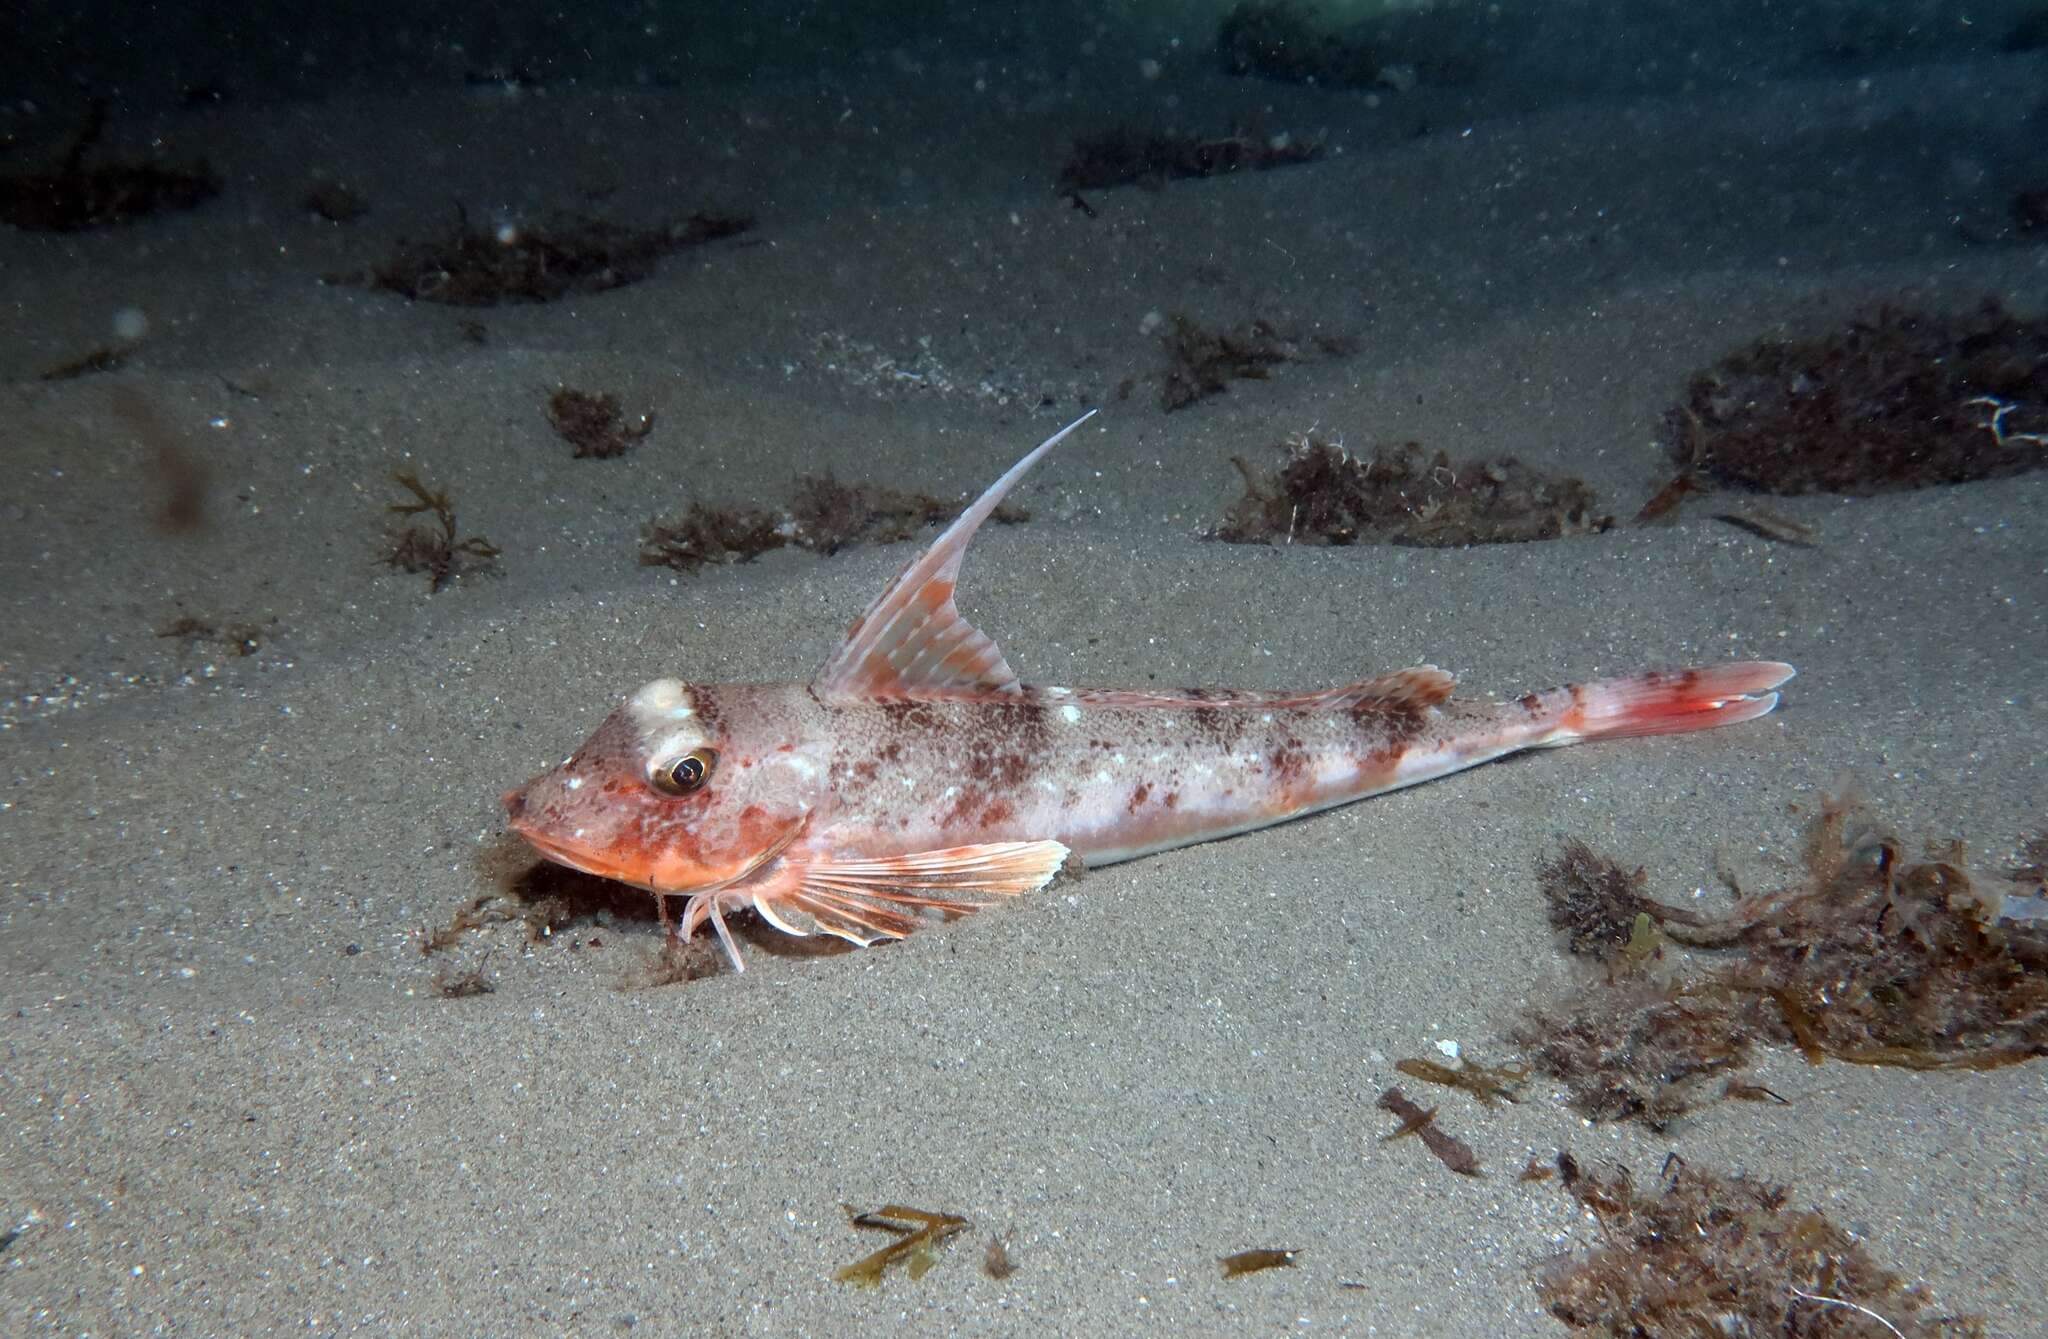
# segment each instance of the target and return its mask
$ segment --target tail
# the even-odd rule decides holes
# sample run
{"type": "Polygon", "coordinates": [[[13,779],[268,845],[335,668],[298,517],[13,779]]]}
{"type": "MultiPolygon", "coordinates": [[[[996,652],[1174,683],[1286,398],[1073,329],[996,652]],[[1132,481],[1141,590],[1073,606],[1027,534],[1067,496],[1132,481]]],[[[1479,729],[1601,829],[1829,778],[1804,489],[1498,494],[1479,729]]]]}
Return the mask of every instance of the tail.
{"type": "Polygon", "coordinates": [[[1780,698],[1775,689],[1795,675],[1793,666],[1780,662],[1750,661],[1637,675],[1573,685],[1523,700],[1524,707],[1544,716],[1555,710],[1555,725],[1531,742],[1533,747],[1554,747],[1585,741],[1703,730],[1752,720],[1773,711],[1780,698]]]}

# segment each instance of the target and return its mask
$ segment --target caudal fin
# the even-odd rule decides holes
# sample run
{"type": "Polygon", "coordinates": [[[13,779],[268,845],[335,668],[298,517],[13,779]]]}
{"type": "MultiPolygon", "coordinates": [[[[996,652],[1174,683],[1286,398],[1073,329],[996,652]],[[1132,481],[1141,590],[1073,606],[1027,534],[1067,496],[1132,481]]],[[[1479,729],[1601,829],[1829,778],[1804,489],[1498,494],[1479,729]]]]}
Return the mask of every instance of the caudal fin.
{"type": "Polygon", "coordinates": [[[1539,746],[1557,746],[1583,741],[1703,730],[1752,720],[1772,711],[1780,699],[1775,689],[1796,674],[1792,666],[1782,662],[1750,661],[1644,674],[1576,685],[1542,697],[1558,699],[1563,708],[1556,727],[1542,738],[1539,746]]]}

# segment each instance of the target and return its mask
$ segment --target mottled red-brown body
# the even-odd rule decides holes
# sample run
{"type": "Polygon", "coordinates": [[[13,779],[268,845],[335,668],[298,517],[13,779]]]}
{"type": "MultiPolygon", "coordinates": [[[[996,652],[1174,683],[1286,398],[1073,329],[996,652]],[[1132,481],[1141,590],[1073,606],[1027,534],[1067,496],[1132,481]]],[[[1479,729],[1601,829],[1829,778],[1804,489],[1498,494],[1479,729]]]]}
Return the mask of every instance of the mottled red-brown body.
{"type": "Polygon", "coordinates": [[[745,904],[790,933],[831,933],[863,943],[910,932],[922,907],[962,909],[1044,885],[1071,851],[1095,865],[1231,835],[1446,774],[1525,748],[1738,723],[1771,711],[1790,666],[1753,661],[1575,685],[1501,704],[1453,702],[1451,676],[1428,665],[1316,693],[1132,692],[1030,687],[1019,683],[993,642],[962,620],[953,605],[954,576],[967,541],[1010,485],[1065,433],[1053,436],[993,486],[856,620],[843,647],[809,684],[689,684],[667,678],[645,685],[565,762],[505,797],[514,827],[552,860],[690,899],[681,934],[710,919],[739,964],[721,909],[745,904]]]}

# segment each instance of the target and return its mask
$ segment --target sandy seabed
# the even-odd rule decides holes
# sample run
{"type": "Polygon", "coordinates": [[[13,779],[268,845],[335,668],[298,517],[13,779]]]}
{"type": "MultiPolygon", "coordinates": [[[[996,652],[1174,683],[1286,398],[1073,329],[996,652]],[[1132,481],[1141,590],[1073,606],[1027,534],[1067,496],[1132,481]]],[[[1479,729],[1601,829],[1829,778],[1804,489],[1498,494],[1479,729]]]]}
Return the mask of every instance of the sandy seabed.
{"type": "MultiPolygon", "coordinates": [[[[1091,193],[1092,218],[1049,189],[1085,97],[982,97],[885,69],[833,90],[450,93],[221,110],[174,139],[225,174],[224,195],[197,212],[82,236],[0,235],[6,477],[0,538],[0,1232],[0,1328],[12,1333],[412,1332],[1553,1335],[1531,1269],[1598,1233],[1564,1193],[1513,1174],[1562,1147],[1651,1176],[1666,1156],[1777,1180],[1999,1335],[2041,1334],[2048,1070],[1915,1074],[1766,1056],[1754,1075],[1792,1103],[1711,1105],[1664,1134],[1582,1122],[1548,1084],[1499,1110],[1432,1093],[1489,1174],[1453,1177],[1372,1106],[1402,1056],[1508,1057],[1506,1026],[1570,975],[1547,930],[1534,867],[1572,834],[1645,867],[1664,896],[1788,876],[1806,807],[1845,780],[1908,837],[1962,835],[1999,854],[2043,813],[2045,478],[1870,498],[1774,501],[1816,541],[1785,546],[1685,510],[1673,526],[1470,550],[1255,548],[1200,542],[1239,486],[1229,461],[1312,427],[1359,447],[1410,440],[1581,475],[1627,517],[1663,478],[1656,424],[1690,372],[1758,336],[1825,327],[1877,299],[2039,307],[2048,250],[1964,244],[1952,164],[1901,149],[1885,127],[1970,124],[2043,67],[2017,59],[1489,120],[1412,138],[1398,98],[1331,131],[1340,153],[1289,171],[1091,193]],[[569,750],[644,680],[806,677],[909,551],[786,552],[688,577],[634,564],[637,526],[688,501],[777,500],[804,469],[964,498],[1081,407],[1103,408],[1018,491],[1032,522],[985,532],[968,561],[961,601],[1031,682],[1312,688],[1426,660],[1500,695],[1649,666],[1767,657],[1799,666],[1779,712],[1744,728],[1513,760],[1282,828],[1116,867],[879,949],[811,955],[750,924],[748,973],[622,990],[660,942],[650,908],[583,917],[536,945],[507,921],[424,958],[421,937],[525,869],[497,797],[569,750]],[[668,259],[643,284],[548,305],[461,312],[324,282],[448,225],[451,197],[508,220],[568,201],[644,222],[706,208],[755,214],[755,232],[668,259]],[[1157,408],[1149,318],[1174,312],[1354,339],[1170,417],[1157,408]],[[439,593],[375,561],[394,469],[426,476],[504,556],[439,593]],[[928,1276],[855,1291],[831,1275],[873,1245],[839,1209],[894,1201],[973,1220],[928,1276]],[[612,391],[657,427],[620,460],[573,460],[540,411],[559,383],[612,391]],[[151,529],[160,454],[115,393],[138,393],[210,474],[203,527],[174,538],[151,529]],[[36,373],[105,339],[113,312],[137,308],[151,331],[125,370],[46,384],[36,373]],[[348,228],[304,217],[298,198],[314,175],[347,180],[374,208],[348,228]],[[1300,1248],[1294,1270],[1224,1282],[1216,1257],[1260,1245],[1300,1248]],[[156,635],[181,617],[257,628],[256,652],[156,635]],[[1005,1236],[1018,1272],[997,1282],[978,1267],[989,1234],[1005,1236]],[[449,969],[480,970],[491,993],[443,999],[449,969]],[[929,149],[944,120],[972,160],[929,149]]],[[[1210,80],[1206,94],[1308,119],[1309,95],[1210,80]]]]}

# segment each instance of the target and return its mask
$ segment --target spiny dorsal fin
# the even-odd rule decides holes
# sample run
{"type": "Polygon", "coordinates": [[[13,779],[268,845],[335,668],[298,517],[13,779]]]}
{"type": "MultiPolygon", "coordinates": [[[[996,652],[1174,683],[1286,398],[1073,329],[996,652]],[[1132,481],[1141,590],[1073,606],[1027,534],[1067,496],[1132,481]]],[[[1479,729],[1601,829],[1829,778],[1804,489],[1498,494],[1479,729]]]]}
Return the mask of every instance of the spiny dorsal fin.
{"type": "Polygon", "coordinates": [[[1019,682],[994,642],[960,617],[953,596],[962,558],[975,533],[1011,489],[1040,458],[1094,414],[1093,409],[1040,444],[987,489],[922,555],[907,565],[851,627],[845,642],[820,670],[812,684],[820,696],[865,699],[914,697],[976,692],[1018,693],[1019,682]]]}

